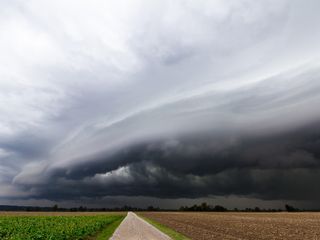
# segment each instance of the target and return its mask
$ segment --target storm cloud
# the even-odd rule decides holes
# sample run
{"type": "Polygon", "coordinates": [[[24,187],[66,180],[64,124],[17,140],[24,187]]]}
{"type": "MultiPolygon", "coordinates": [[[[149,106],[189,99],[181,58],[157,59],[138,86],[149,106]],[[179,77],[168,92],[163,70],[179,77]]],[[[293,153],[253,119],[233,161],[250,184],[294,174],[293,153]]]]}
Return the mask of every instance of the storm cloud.
{"type": "Polygon", "coordinates": [[[223,1],[137,1],[97,1],[5,1],[0,3],[0,53],[0,203],[10,200],[23,201],[75,201],[80,198],[91,200],[122,197],[127,199],[150,198],[160,201],[231,196],[267,200],[319,202],[320,195],[316,188],[320,180],[320,31],[319,2],[315,0],[300,1],[276,0],[255,1],[251,0],[223,1]]]}

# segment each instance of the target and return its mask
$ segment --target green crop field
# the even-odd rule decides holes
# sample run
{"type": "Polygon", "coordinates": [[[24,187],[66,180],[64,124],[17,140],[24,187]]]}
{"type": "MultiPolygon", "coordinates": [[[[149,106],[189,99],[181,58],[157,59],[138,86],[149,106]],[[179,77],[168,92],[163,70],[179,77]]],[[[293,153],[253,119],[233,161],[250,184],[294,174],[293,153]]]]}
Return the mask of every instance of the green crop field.
{"type": "Polygon", "coordinates": [[[55,240],[64,240],[95,239],[101,239],[101,235],[105,239],[111,236],[113,232],[125,216],[119,215],[97,215],[95,216],[0,216],[0,240],[42,240],[46,239],[55,240]]]}

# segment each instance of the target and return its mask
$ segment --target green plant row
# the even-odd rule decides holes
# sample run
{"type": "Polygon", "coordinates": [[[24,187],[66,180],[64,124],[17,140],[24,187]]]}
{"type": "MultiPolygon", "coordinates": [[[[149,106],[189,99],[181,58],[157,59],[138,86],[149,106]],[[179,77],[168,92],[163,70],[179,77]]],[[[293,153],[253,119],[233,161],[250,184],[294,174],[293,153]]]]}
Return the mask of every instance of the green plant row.
{"type": "Polygon", "coordinates": [[[4,216],[0,217],[0,239],[3,240],[71,240],[78,240],[87,238],[89,236],[94,236],[97,232],[106,231],[105,228],[115,222],[120,222],[124,216],[104,216],[98,215],[100,216],[22,216],[4,216]]]}

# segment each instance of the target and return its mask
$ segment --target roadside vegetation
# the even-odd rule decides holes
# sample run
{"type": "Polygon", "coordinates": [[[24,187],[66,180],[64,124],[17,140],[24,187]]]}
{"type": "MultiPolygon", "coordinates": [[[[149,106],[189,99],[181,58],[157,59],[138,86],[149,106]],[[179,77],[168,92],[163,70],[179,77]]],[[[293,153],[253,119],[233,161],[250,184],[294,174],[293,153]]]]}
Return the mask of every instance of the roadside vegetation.
{"type": "Polygon", "coordinates": [[[174,230],[153,220],[145,217],[141,215],[139,215],[139,216],[162,232],[169,236],[170,237],[174,240],[190,240],[190,238],[189,238],[178,232],[177,232],[174,230]]]}
{"type": "Polygon", "coordinates": [[[86,240],[106,240],[110,238],[113,234],[114,232],[118,227],[122,221],[125,217],[126,216],[120,216],[120,218],[111,223],[100,232],[94,237],[93,238],[89,238],[86,240]]]}

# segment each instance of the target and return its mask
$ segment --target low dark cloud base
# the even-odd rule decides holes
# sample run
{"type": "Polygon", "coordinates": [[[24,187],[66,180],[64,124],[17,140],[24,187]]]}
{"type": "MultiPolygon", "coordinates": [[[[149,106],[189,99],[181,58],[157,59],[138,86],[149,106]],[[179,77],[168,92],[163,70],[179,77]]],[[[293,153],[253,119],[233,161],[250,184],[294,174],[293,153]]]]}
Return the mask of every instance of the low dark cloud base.
{"type": "Polygon", "coordinates": [[[210,133],[193,136],[184,136],[137,144],[124,148],[106,157],[104,152],[79,164],[75,164],[67,168],[49,168],[42,174],[46,176],[45,182],[33,184],[25,184],[21,181],[17,183],[22,189],[32,192],[32,197],[56,200],[75,199],[81,197],[93,198],[107,196],[143,196],[165,198],[195,198],[211,196],[222,196],[235,195],[270,200],[278,199],[316,201],[320,200],[320,195],[317,185],[320,181],[320,124],[316,123],[302,128],[268,136],[264,135],[236,136],[231,133],[224,136],[216,136],[210,133]]]}

